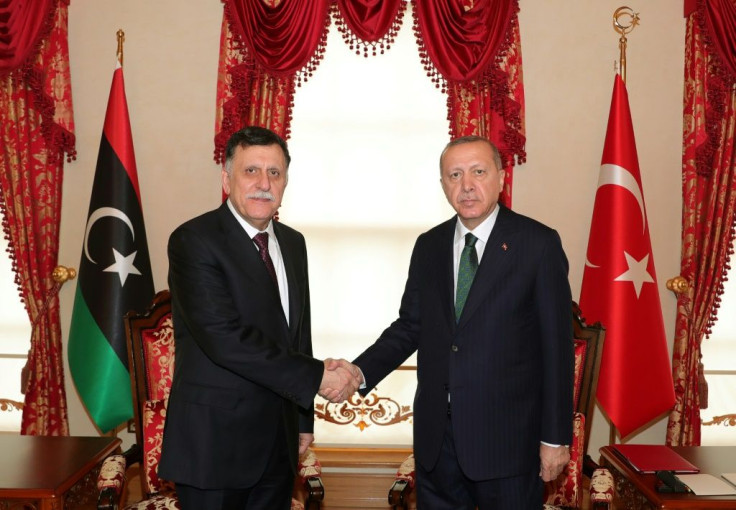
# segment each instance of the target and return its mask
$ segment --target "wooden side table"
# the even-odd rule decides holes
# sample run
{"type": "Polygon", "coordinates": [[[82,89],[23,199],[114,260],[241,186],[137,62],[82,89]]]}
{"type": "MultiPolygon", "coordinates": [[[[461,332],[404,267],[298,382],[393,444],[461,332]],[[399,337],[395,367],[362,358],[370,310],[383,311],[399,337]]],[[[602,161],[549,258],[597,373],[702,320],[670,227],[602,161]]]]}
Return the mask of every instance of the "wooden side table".
{"type": "MultiPolygon", "coordinates": [[[[615,507],[620,510],[663,509],[697,510],[702,509],[736,509],[736,496],[701,496],[690,494],[659,493],[655,487],[657,479],[655,475],[638,473],[610,446],[605,446],[600,449],[602,466],[608,468],[614,477],[616,490],[615,507]]],[[[736,472],[736,447],[726,447],[706,446],[704,447],[672,447],[674,451],[698,467],[701,473],[707,473],[718,477],[725,472],[736,472]]]]}
{"type": "Polygon", "coordinates": [[[0,510],[15,508],[34,508],[40,510],[61,510],[72,507],[78,507],[80,502],[71,503],[75,498],[79,499],[85,496],[79,487],[94,483],[97,469],[104,458],[118,450],[121,442],[119,438],[107,437],[28,436],[0,433],[0,510]]]}

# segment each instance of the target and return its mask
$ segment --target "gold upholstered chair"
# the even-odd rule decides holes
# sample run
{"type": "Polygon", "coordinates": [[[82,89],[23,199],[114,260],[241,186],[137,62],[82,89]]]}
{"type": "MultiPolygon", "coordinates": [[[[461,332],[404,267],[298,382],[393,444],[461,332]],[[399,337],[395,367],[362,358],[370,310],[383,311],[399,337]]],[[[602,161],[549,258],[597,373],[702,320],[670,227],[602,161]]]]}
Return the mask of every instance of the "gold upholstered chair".
{"type": "MultiPolygon", "coordinates": [[[[587,454],[587,450],[592,416],[595,404],[595,395],[605,335],[605,329],[599,324],[587,325],[576,302],[572,302],[573,337],[575,354],[574,389],[573,441],[570,447],[570,461],[558,478],[545,484],[544,509],[582,509],[583,491],[583,475],[590,477],[590,491],[591,508],[597,509],[611,508],[614,490],[612,477],[608,470],[599,468],[587,454]]],[[[389,503],[394,510],[406,510],[412,505],[411,496],[413,491],[415,474],[413,454],[407,458],[398,469],[395,481],[388,492],[389,503]]]]}
{"type": "MultiPolygon", "coordinates": [[[[104,462],[98,478],[98,509],[114,510],[119,507],[125,481],[125,469],[132,463],[139,463],[143,500],[127,504],[126,509],[180,509],[173,483],[158,478],[157,470],[160,457],[167,402],[172,382],[175,357],[170,293],[167,289],[156,294],[148,310],[141,314],[130,312],[124,318],[133,403],[136,444],[123,454],[110,456],[104,462]]],[[[310,448],[300,460],[291,509],[318,509],[325,493],[321,480],[321,467],[314,453],[310,448]]]]}

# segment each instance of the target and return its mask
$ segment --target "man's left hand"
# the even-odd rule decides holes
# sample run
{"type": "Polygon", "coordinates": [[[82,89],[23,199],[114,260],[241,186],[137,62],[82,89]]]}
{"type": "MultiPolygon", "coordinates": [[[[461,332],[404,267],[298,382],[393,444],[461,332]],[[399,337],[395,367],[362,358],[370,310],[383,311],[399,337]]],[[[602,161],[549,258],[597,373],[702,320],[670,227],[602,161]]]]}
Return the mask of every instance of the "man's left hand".
{"type": "Polygon", "coordinates": [[[299,433],[299,454],[300,456],[305,453],[308,447],[313,443],[314,439],[314,434],[310,433],[299,433]]]}
{"type": "Polygon", "coordinates": [[[544,482],[555,480],[560,474],[564,468],[568,463],[570,459],[569,448],[566,446],[553,446],[542,444],[540,446],[540,476],[544,482]]]}

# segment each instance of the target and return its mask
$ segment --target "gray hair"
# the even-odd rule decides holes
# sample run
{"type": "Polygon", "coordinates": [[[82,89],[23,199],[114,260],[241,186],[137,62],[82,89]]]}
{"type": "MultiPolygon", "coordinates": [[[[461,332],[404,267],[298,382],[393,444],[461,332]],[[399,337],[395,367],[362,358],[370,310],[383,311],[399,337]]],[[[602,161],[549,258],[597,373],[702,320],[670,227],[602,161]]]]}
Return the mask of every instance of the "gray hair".
{"type": "Polygon", "coordinates": [[[445,154],[450,148],[456,146],[468,143],[479,142],[483,142],[489,145],[491,149],[493,161],[499,171],[503,169],[500,153],[496,145],[486,138],[478,135],[467,135],[455,139],[451,141],[446,145],[441,154],[439,160],[440,166],[440,170],[442,173],[442,161],[445,154]]]}

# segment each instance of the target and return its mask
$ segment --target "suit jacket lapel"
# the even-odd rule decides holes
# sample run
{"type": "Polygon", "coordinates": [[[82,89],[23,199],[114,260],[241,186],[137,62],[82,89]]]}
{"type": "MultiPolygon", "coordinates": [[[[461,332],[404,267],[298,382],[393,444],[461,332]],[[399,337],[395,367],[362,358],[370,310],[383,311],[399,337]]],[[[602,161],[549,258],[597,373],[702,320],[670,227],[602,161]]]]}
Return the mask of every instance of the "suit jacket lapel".
{"type": "Polygon", "coordinates": [[[508,250],[510,238],[514,232],[514,213],[504,206],[500,206],[499,214],[486,244],[483,256],[478,268],[457,328],[463,327],[489,293],[494,292],[497,287],[494,282],[507,272],[507,266],[512,260],[511,252],[508,250]]]}
{"type": "Polygon", "coordinates": [[[278,305],[278,309],[282,309],[277,287],[274,284],[259,254],[258,249],[228,208],[225,202],[218,209],[221,222],[230,251],[237,260],[241,268],[254,282],[254,287],[260,290],[264,299],[274,299],[278,305]]]}
{"type": "Polygon", "coordinates": [[[291,339],[296,334],[299,317],[299,312],[302,307],[300,289],[300,282],[297,281],[297,275],[295,255],[296,249],[292,246],[288,237],[284,235],[283,231],[278,223],[274,221],[274,231],[278,240],[287,277],[289,297],[289,330],[291,339]]]}
{"type": "Polygon", "coordinates": [[[440,232],[439,241],[438,274],[442,275],[439,281],[439,290],[442,309],[446,315],[445,319],[451,325],[454,331],[456,325],[454,303],[455,299],[454,290],[454,236],[457,217],[446,222],[440,232]]]}

